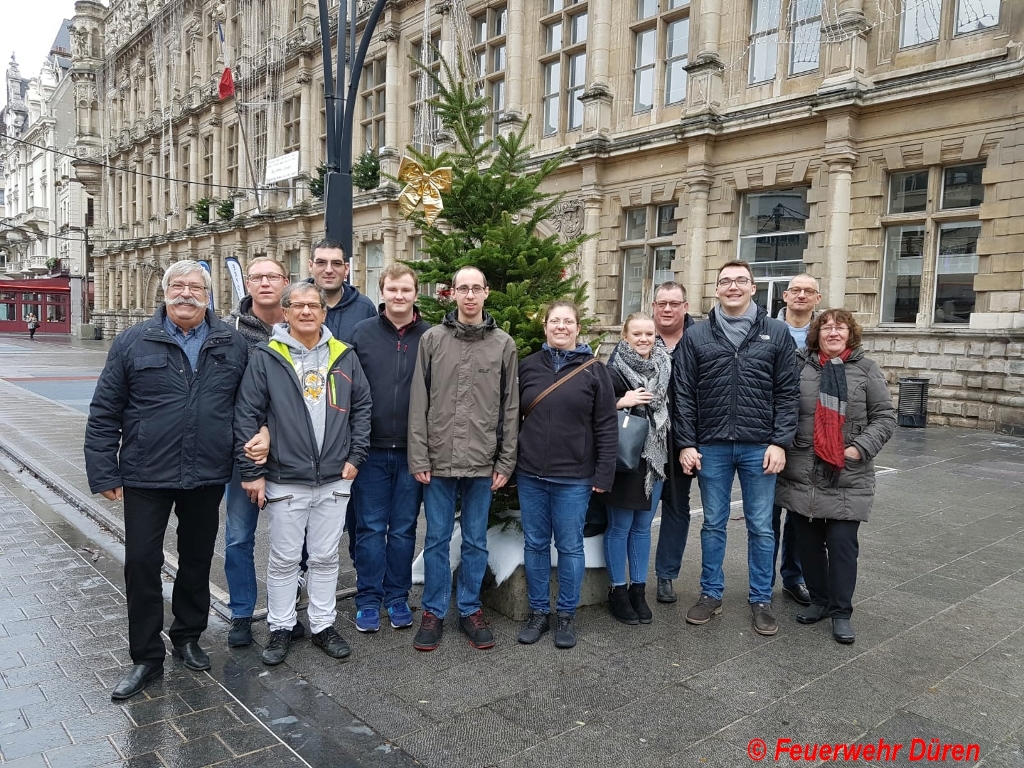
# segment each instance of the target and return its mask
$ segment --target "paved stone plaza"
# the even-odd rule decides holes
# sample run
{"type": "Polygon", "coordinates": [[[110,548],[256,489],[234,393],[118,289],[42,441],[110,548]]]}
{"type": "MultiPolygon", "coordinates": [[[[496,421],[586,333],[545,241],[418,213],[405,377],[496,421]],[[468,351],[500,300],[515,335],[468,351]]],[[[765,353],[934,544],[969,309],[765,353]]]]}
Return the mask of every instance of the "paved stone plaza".
{"type": "MultiPolygon", "coordinates": [[[[873,522],[861,528],[860,573],[855,601],[856,645],[833,643],[827,622],[808,627],[795,624],[796,607],[777,591],[775,605],[781,628],[773,639],[753,634],[746,604],[746,551],[742,519],[730,523],[724,613],[703,628],[685,625],[684,612],[697,597],[700,515],[694,518],[675,605],[653,604],[654,624],[630,628],[614,622],[601,605],[580,610],[578,647],[558,652],[547,637],[534,647],[516,644],[517,623],[490,614],[499,644],[492,651],[473,651],[453,626],[436,653],[413,651],[410,630],[361,635],[354,630],[351,600],[339,603],[339,628],[354,648],[351,661],[339,665],[305,643],[296,646],[285,665],[271,670],[259,663],[259,647],[228,650],[224,622],[214,615],[204,641],[214,663],[210,673],[192,673],[168,656],[164,680],[121,707],[109,702],[109,689],[126,663],[126,622],[117,538],[121,510],[88,494],[80,449],[85,417],[79,407],[103,361],[102,346],[3,338],[0,344],[0,541],[0,762],[14,766],[348,766],[703,766],[728,768],[751,765],[761,739],[773,764],[779,742],[904,745],[889,765],[916,765],[912,744],[976,745],[982,760],[957,761],[951,748],[942,764],[1024,768],[1024,439],[946,428],[900,429],[881,456],[873,522]]],[[[259,624],[256,643],[266,640],[266,627],[259,624]]],[[[222,560],[212,570],[222,584],[222,560]]]]}

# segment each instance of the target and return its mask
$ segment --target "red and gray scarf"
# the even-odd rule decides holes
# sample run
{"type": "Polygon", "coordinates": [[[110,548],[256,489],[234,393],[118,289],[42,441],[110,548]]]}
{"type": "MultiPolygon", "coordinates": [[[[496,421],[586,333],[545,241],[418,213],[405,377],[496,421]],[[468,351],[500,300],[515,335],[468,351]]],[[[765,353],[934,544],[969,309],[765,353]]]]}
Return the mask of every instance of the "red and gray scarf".
{"type": "Polygon", "coordinates": [[[838,485],[840,473],[845,467],[843,428],[846,417],[848,391],[844,365],[851,353],[852,349],[846,349],[835,358],[828,358],[824,353],[819,351],[819,359],[822,369],[818,399],[815,410],[813,441],[815,455],[820,459],[826,479],[833,488],[838,485]]]}

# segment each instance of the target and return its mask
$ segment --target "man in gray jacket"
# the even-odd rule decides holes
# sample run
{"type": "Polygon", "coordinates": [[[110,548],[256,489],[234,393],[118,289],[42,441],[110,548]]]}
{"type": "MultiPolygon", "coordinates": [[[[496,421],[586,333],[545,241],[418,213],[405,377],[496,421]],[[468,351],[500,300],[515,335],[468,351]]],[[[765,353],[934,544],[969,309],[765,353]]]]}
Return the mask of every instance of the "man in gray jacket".
{"type": "Polygon", "coordinates": [[[461,495],[461,521],[462,541],[457,600],[461,627],[475,649],[493,648],[494,638],[481,610],[480,590],[487,563],[487,525],[492,492],[504,486],[515,469],[519,411],[518,359],[515,341],[483,310],[489,291],[484,274],[476,267],[464,267],[454,274],[452,284],[457,308],[422,336],[410,396],[408,438],[408,469],[424,487],[425,520],[423,618],[413,646],[422,652],[436,649],[440,642],[452,586],[449,551],[454,528],[456,495],[461,495]]]}
{"type": "Polygon", "coordinates": [[[369,387],[353,348],[334,338],[324,324],[328,304],[323,291],[306,282],[288,285],[280,298],[286,322],[275,325],[271,341],[254,349],[235,401],[235,447],[244,487],[251,500],[270,513],[270,554],[267,573],[269,642],[263,653],[264,664],[279,665],[286,657],[296,621],[295,596],[304,537],[308,545],[308,611],[313,643],[334,658],[346,658],[352,651],[335,628],[338,551],[352,484],[368,451],[372,402],[369,387]],[[259,425],[266,423],[270,433],[270,453],[265,466],[258,466],[246,457],[245,443],[259,425]]]}

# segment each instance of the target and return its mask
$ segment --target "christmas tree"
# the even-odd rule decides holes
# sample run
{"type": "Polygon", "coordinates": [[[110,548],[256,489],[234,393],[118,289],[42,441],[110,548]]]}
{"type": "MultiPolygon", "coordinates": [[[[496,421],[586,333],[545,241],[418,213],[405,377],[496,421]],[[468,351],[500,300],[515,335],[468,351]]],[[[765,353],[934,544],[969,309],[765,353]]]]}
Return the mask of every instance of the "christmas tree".
{"type": "Polygon", "coordinates": [[[454,273],[463,266],[476,266],[486,275],[490,292],[484,309],[516,342],[520,358],[538,350],[545,339],[543,324],[545,307],[554,300],[571,300],[581,307],[586,299],[586,286],[576,275],[576,252],[588,236],[582,235],[562,242],[557,235],[541,236],[537,228],[550,218],[561,197],[541,191],[542,183],[562,165],[564,152],[537,165],[530,162],[531,145],[527,144],[528,119],[515,131],[489,141],[483,139],[490,116],[488,98],[474,94],[472,80],[456,75],[444,60],[440,74],[424,68],[423,74],[435,79],[437,94],[430,102],[444,130],[454,138],[454,147],[434,158],[410,146],[406,152],[429,173],[446,165],[452,168],[452,188],[442,194],[443,212],[431,225],[419,210],[409,215],[422,231],[425,260],[408,263],[418,272],[421,283],[437,285],[437,298],[421,297],[420,305],[426,320],[436,324],[455,307],[449,284],[454,273]]]}

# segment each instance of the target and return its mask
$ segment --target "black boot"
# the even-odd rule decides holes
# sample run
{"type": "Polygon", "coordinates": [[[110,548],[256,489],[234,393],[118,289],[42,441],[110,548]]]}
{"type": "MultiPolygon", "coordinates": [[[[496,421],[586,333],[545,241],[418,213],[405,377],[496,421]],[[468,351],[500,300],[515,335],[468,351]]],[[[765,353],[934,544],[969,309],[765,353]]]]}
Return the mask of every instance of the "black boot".
{"type": "Polygon", "coordinates": [[[609,603],[610,611],[614,618],[621,622],[630,625],[636,625],[640,623],[639,617],[630,602],[629,596],[625,585],[621,585],[610,588],[609,593],[609,603]]]}
{"type": "Polygon", "coordinates": [[[640,624],[648,624],[652,623],[653,615],[645,599],[645,583],[634,583],[629,586],[628,591],[629,601],[637,616],[640,624]]]}

